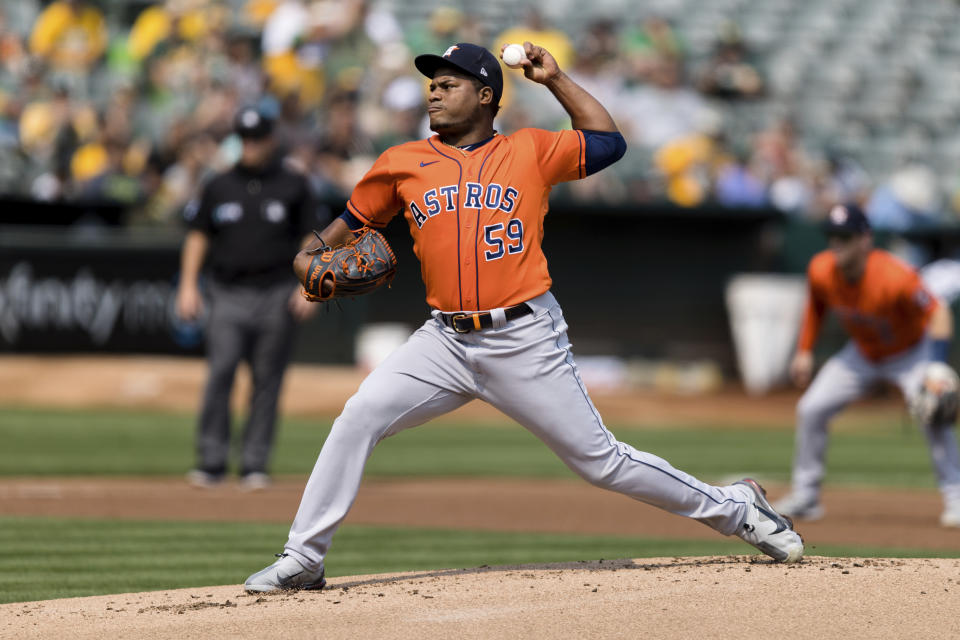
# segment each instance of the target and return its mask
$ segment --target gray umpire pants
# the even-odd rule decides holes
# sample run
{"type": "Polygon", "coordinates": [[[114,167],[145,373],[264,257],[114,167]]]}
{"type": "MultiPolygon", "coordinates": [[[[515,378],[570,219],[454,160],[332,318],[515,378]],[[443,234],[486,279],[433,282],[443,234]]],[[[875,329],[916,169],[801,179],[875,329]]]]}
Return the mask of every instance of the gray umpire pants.
{"type": "Polygon", "coordinates": [[[282,282],[265,288],[211,282],[209,289],[210,314],[206,329],[206,343],[209,372],[197,434],[198,468],[216,474],[226,472],[229,457],[231,424],[230,398],[238,365],[242,361],[249,363],[252,379],[252,391],[247,420],[244,428],[240,468],[241,473],[266,472],[274,437],[278,400],[285,369],[290,359],[294,335],[295,322],[287,304],[295,283],[282,282]]]}
{"type": "MultiPolygon", "coordinates": [[[[826,362],[798,403],[796,441],[792,486],[794,493],[802,497],[819,498],[820,487],[825,471],[825,461],[829,423],[831,418],[851,402],[863,396],[872,385],[881,380],[897,384],[907,402],[919,391],[925,365],[930,361],[928,341],[922,340],[917,345],[904,352],[877,362],[870,361],[863,357],[852,341],[826,362]]],[[[938,428],[924,424],[924,430],[938,484],[946,502],[960,501],[960,459],[953,425],[943,425],[938,428]]]]}

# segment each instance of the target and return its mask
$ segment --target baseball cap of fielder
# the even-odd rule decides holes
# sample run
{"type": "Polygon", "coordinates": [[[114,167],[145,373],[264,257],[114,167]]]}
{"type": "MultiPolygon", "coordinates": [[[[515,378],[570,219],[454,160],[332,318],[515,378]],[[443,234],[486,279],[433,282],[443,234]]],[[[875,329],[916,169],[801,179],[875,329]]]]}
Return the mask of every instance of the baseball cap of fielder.
{"type": "Polygon", "coordinates": [[[868,218],[858,205],[852,204],[838,204],[831,208],[823,224],[824,233],[829,236],[851,236],[869,232],[871,228],[868,218]]]}
{"type": "Polygon", "coordinates": [[[259,108],[252,106],[244,106],[239,109],[234,118],[234,131],[242,138],[261,139],[270,135],[273,130],[274,122],[272,118],[267,116],[259,108]]]}
{"type": "Polygon", "coordinates": [[[432,79],[437,69],[444,66],[456,68],[476,78],[483,84],[493,90],[495,103],[499,104],[503,90],[503,79],[501,67],[496,57],[486,48],[470,43],[458,43],[448,48],[441,56],[430,54],[423,54],[416,57],[414,61],[416,68],[425,76],[432,79]]]}

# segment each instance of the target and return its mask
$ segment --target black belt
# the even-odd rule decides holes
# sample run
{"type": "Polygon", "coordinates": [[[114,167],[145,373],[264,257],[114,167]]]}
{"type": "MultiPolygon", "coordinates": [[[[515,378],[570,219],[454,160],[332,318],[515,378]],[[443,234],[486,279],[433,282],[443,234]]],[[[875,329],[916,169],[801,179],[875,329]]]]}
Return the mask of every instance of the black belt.
{"type": "MultiPolygon", "coordinates": [[[[458,333],[468,333],[475,330],[493,327],[493,316],[488,310],[481,312],[440,312],[439,317],[444,324],[458,333]]],[[[533,309],[524,302],[504,309],[505,319],[509,321],[532,313],[533,309]]]]}

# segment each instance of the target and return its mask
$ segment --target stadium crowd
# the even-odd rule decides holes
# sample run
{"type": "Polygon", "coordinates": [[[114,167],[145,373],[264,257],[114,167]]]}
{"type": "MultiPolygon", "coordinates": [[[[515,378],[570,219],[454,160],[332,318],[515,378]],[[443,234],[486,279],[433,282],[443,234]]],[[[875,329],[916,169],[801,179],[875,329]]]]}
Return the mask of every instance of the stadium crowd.
{"type": "MultiPolygon", "coordinates": [[[[713,55],[707,60],[690,60],[681,37],[668,21],[653,15],[631,20],[595,20],[573,34],[561,30],[530,9],[522,23],[502,33],[490,33],[483,22],[455,8],[439,7],[419,22],[406,24],[378,3],[366,0],[166,0],[149,5],[111,4],[109,12],[92,0],[26,0],[5,4],[0,15],[0,191],[46,201],[108,200],[129,207],[131,224],[172,225],[208,174],[232,164],[240,146],[231,130],[232,116],[240,106],[253,104],[276,119],[279,139],[290,163],[307,173],[320,198],[342,199],[383,149],[399,142],[428,135],[424,114],[425,82],[413,70],[412,57],[421,52],[439,52],[458,41],[481,42],[497,52],[501,44],[529,40],[545,46],[574,78],[611,108],[629,143],[628,155],[615,169],[562,188],[563,196],[584,201],[620,204],[669,202],[685,208],[712,202],[736,208],[772,206],[798,216],[817,218],[835,202],[856,200],[866,204],[873,218],[896,229],[952,217],[950,200],[941,198],[929,168],[913,163],[890,176],[871,176],[851,157],[803,144],[793,118],[758,123],[747,135],[730,136],[724,114],[765,97],[768,83],[735,23],[718,24],[713,55]],[[137,8],[126,16],[116,6],[137,8]]],[[[544,88],[521,80],[518,72],[509,71],[498,128],[507,133],[526,126],[567,126],[565,114],[540,95],[544,88]]]]}

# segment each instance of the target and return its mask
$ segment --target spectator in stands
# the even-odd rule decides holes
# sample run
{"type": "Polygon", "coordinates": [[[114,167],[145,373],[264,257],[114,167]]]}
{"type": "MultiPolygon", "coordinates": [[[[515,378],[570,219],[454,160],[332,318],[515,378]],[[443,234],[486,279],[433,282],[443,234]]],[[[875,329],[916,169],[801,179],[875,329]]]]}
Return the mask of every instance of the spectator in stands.
{"type": "Polygon", "coordinates": [[[750,163],[755,175],[768,185],[770,204],[774,207],[787,213],[802,216],[812,210],[815,203],[815,169],[814,164],[802,148],[794,121],[790,118],[782,118],[754,136],[752,154],[750,163]]]}
{"type": "Polygon", "coordinates": [[[123,205],[129,210],[143,198],[139,176],[142,172],[142,168],[130,162],[131,155],[128,148],[117,141],[107,139],[102,145],[98,145],[98,150],[102,150],[103,157],[97,159],[98,166],[96,171],[83,181],[77,179],[74,198],[79,201],[106,202],[123,205]]]}
{"type": "Polygon", "coordinates": [[[263,29],[261,48],[263,53],[263,67],[267,77],[270,90],[281,98],[294,93],[306,106],[316,106],[322,97],[324,79],[321,66],[323,51],[317,44],[311,41],[312,31],[312,18],[307,4],[301,0],[282,0],[268,18],[263,29]]]}
{"type": "Polygon", "coordinates": [[[887,181],[877,187],[868,201],[866,210],[872,226],[878,229],[900,231],[932,226],[940,221],[941,202],[936,176],[928,166],[918,162],[912,162],[894,172],[887,181]]]}
{"type": "Polygon", "coordinates": [[[69,178],[71,158],[77,147],[79,138],[86,133],[90,117],[84,117],[88,109],[81,110],[72,100],[68,90],[64,87],[58,87],[52,95],[31,102],[24,107],[19,122],[19,136],[21,148],[42,170],[30,186],[34,197],[47,201],[59,199],[64,195],[69,178]]]}
{"type": "Polygon", "coordinates": [[[725,99],[752,98],[760,96],[764,90],[764,84],[761,74],[751,60],[747,45],[742,37],[738,26],[732,22],[726,22],[722,27],[711,57],[700,74],[697,85],[703,93],[725,99]]]}
{"type": "Polygon", "coordinates": [[[326,114],[318,147],[318,167],[337,187],[342,195],[349,194],[355,185],[372,165],[375,158],[373,154],[373,143],[360,126],[358,119],[358,105],[359,95],[355,92],[341,92],[330,97],[326,105],[326,114]]]}
{"type": "Polygon", "coordinates": [[[286,153],[306,139],[316,140],[318,126],[314,116],[315,110],[304,108],[303,104],[296,94],[290,94],[279,99],[272,96],[265,96],[258,102],[258,106],[267,114],[276,121],[274,137],[280,153],[286,153]]]}
{"type": "Polygon", "coordinates": [[[750,158],[745,149],[736,155],[735,159],[719,169],[715,186],[715,197],[718,203],[727,207],[745,209],[767,207],[769,203],[766,185],[756,173],[756,167],[751,165],[750,158]]]}
{"type": "MultiPolygon", "coordinates": [[[[874,190],[866,205],[866,211],[872,225],[879,230],[894,231],[904,231],[934,228],[943,222],[941,197],[936,176],[930,168],[922,163],[913,161],[898,169],[874,190]]],[[[931,257],[930,246],[921,241],[908,238],[896,243],[891,250],[911,265],[918,266],[930,261],[931,257]]]]}
{"type": "Polygon", "coordinates": [[[0,6],[0,72],[6,76],[4,80],[21,76],[27,63],[26,46],[20,35],[10,28],[7,19],[6,12],[0,6]]]}
{"type": "Polygon", "coordinates": [[[808,169],[799,165],[789,165],[787,172],[777,175],[769,185],[770,202],[774,208],[786,213],[800,217],[804,217],[812,211],[816,201],[815,182],[815,174],[804,169],[808,169]]]}
{"type": "Polygon", "coordinates": [[[280,4],[282,0],[247,0],[244,5],[242,16],[240,21],[243,28],[253,30],[258,32],[262,30],[267,20],[280,4]]]}
{"type": "Polygon", "coordinates": [[[238,31],[227,33],[226,48],[227,67],[224,73],[224,85],[235,89],[237,102],[241,104],[252,104],[264,90],[264,77],[255,53],[253,43],[248,35],[238,31]]]}
{"type": "Polygon", "coordinates": [[[384,120],[374,140],[374,153],[381,152],[389,147],[407,141],[425,137],[423,133],[424,119],[423,112],[424,95],[422,81],[407,74],[396,78],[385,87],[382,94],[382,105],[384,113],[384,120]]]}
{"type": "Polygon", "coordinates": [[[871,185],[870,177],[859,162],[850,156],[828,150],[825,169],[819,177],[817,193],[817,203],[814,207],[816,211],[828,211],[836,202],[853,202],[862,206],[869,196],[871,185]]]}
{"type": "MultiPolygon", "coordinates": [[[[600,21],[591,24],[577,40],[577,45],[572,64],[567,73],[580,85],[599,100],[615,108],[621,99],[625,86],[625,76],[616,64],[616,41],[613,37],[613,25],[608,21],[600,21]]],[[[537,114],[533,113],[533,118],[537,122],[537,114]]],[[[542,103],[537,109],[543,109],[542,103]]]]}
{"type": "Polygon", "coordinates": [[[218,139],[222,139],[231,133],[230,122],[239,102],[237,96],[235,88],[227,85],[219,80],[211,79],[203,84],[203,90],[196,101],[189,116],[191,128],[197,131],[209,132],[218,139]]]}
{"type": "Polygon", "coordinates": [[[692,207],[702,204],[711,194],[711,188],[719,175],[732,162],[725,148],[722,116],[717,112],[710,109],[705,109],[698,115],[695,132],[675,138],[659,148],[654,157],[655,166],[663,175],[666,181],[666,198],[675,204],[685,207],[692,207]]]}
{"type": "Polygon", "coordinates": [[[107,31],[104,17],[100,10],[85,0],[54,0],[39,16],[30,35],[30,52],[46,61],[53,69],[71,72],[82,73],[90,69],[101,57],[107,47],[107,31]]]}
{"type": "Polygon", "coordinates": [[[149,200],[143,210],[139,212],[138,221],[151,224],[172,224],[188,203],[199,197],[200,186],[218,164],[216,157],[218,153],[218,146],[213,137],[205,133],[200,133],[190,136],[179,145],[179,151],[174,162],[165,168],[157,161],[156,156],[147,159],[159,170],[159,179],[149,196],[149,200]]]}
{"type": "Polygon", "coordinates": [[[650,149],[656,149],[671,141],[696,131],[699,116],[708,107],[699,94],[683,82],[682,68],[679,62],[671,58],[661,57],[656,60],[650,75],[651,84],[637,83],[623,92],[615,108],[618,121],[628,141],[650,149]]]}
{"type": "Polygon", "coordinates": [[[148,7],[143,10],[132,25],[128,39],[129,54],[137,61],[145,60],[160,47],[169,47],[178,43],[184,43],[196,46],[214,29],[224,21],[224,8],[205,0],[168,0],[148,7]]]}
{"type": "Polygon", "coordinates": [[[621,49],[625,57],[625,61],[629,76],[640,79],[648,79],[659,60],[664,58],[682,61],[684,56],[683,44],[668,20],[658,15],[651,15],[643,19],[639,25],[626,28],[621,35],[621,49]]]}
{"type": "Polygon", "coordinates": [[[458,9],[446,6],[439,6],[432,10],[429,17],[425,23],[418,23],[413,25],[405,31],[405,41],[410,51],[436,52],[440,53],[452,44],[458,42],[477,42],[477,40],[469,40],[460,36],[459,32],[464,23],[464,13],[458,9]]]}
{"type": "Polygon", "coordinates": [[[793,166],[801,162],[798,157],[801,153],[795,124],[792,118],[781,118],[757,133],[753,138],[753,147],[752,152],[763,166],[765,173],[764,177],[767,182],[771,182],[775,177],[789,172],[793,166]]]}
{"type": "Polygon", "coordinates": [[[314,30],[316,42],[321,43],[326,52],[323,59],[324,71],[327,81],[327,92],[360,91],[371,69],[379,63],[376,56],[378,49],[377,44],[367,27],[366,17],[369,11],[369,6],[366,0],[340,0],[333,3],[318,3],[314,5],[314,30]],[[325,11],[317,11],[317,7],[325,7],[325,11]]]}

